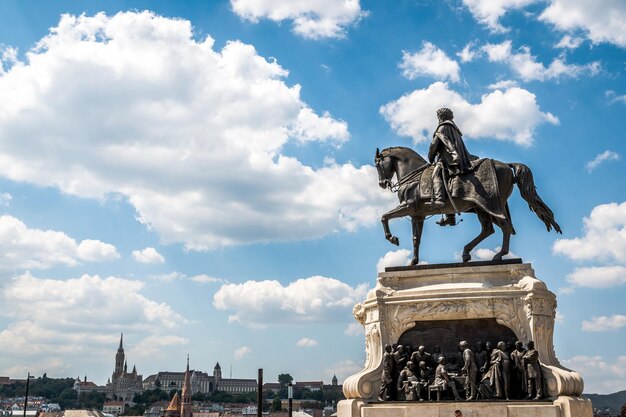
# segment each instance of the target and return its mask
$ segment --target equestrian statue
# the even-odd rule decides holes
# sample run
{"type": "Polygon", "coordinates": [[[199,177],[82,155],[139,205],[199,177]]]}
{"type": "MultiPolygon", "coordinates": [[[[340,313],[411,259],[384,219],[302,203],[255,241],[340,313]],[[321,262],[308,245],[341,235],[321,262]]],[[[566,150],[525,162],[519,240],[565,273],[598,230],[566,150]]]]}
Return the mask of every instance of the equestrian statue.
{"type": "Polygon", "coordinates": [[[505,163],[491,159],[479,159],[468,152],[463,142],[461,132],[453,120],[453,111],[443,107],[436,112],[439,122],[429,149],[429,163],[413,150],[405,147],[391,147],[382,151],[376,150],[375,163],[378,173],[380,187],[397,192],[400,203],[397,207],[383,215],[381,219],[386,239],[395,245],[399,244],[398,238],[390,233],[389,220],[401,217],[410,216],[412,223],[414,253],[410,265],[416,265],[419,261],[419,250],[424,220],[431,215],[444,215],[438,224],[442,226],[456,226],[456,213],[475,213],[481,225],[481,232],[463,248],[462,261],[467,263],[471,258],[470,252],[483,240],[494,233],[494,223],[502,230],[503,238],[500,251],[494,255],[493,260],[501,260],[509,251],[510,236],[515,234],[507,202],[516,184],[522,197],[547,228],[562,233],[552,211],[537,194],[531,170],[522,163],[505,163]],[[392,184],[394,174],[397,182],[392,184]]]}

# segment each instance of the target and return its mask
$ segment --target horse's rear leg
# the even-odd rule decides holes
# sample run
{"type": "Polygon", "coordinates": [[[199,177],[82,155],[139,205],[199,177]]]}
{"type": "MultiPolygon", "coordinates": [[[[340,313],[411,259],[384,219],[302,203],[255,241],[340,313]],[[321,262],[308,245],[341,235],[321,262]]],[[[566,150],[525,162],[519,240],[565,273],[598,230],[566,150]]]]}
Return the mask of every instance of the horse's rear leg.
{"type": "Polygon", "coordinates": [[[503,256],[509,253],[509,249],[510,239],[513,229],[512,225],[509,219],[505,222],[501,220],[496,219],[496,223],[502,231],[503,235],[503,239],[501,249],[498,253],[496,253],[492,259],[495,261],[502,260],[503,256]]]}
{"type": "Polygon", "coordinates": [[[490,215],[482,210],[477,210],[477,216],[479,221],[481,225],[481,231],[477,237],[475,238],[465,246],[463,251],[462,258],[463,262],[468,262],[471,258],[470,252],[481,242],[486,238],[495,232],[490,215]]]}
{"type": "Polygon", "coordinates": [[[497,253],[496,253],[492,259],[493,260],[495,261],[502,260],[503,256],[509,253],[509,246],[510,238],[511,234],[503,231],[503,240],[501,250],[497,253]]]}
{"type": "Polygon", "coordinates": [[[413,244],[414,254],[412,259],[410,265],[417,265],[419,262],[419,249],[423,228],[424,217],[412,217],[413,244]]]}

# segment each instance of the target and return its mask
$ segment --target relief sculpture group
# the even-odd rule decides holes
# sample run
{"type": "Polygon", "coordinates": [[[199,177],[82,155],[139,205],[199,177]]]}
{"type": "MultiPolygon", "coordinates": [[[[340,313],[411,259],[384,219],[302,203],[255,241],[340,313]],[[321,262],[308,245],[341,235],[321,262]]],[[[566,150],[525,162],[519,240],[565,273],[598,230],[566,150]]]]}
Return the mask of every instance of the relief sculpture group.
{"type": "Polygon", "coordinates": [[[473,351],[467,341],[460,341],[456,352],[442,352],[438,346],[433,347],[433,353],[428,353],[425,346],[420,346],[413,352],[411,347],[397,344],[385,345],[380,391],[378,395],[378,401],[419,401],[450,398],[458,401],[462,400],[460,393],[465,393],[465,401],[484,400],[539,400],[544,397],[543,390],[544,381],[542,377],[538,354],[533,341],[529,341],[524,349],[523,342],[507,343],[500,340],[493,349],[491,342],[478,342],[473,351]]]}

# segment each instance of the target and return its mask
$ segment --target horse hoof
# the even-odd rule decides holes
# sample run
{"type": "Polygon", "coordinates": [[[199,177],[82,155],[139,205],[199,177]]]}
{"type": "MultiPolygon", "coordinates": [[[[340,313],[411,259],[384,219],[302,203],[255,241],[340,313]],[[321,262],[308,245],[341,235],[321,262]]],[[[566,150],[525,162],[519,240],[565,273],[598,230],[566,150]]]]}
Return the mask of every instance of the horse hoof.
{"type": "Polygon", "coordinates": [[[471,255],[469,254],[463,254],[462,256],[462,260],[464,263],[470,261],[471,259],[471,255]]]}
{"type": "Polygon", "coordinates": [[[392,236],[390,240],[390,242],[394,245],[399,246],[399,241],[398,237],[394,236],[392,236]]]}
{"type": "Polygon", "coordinates": [[[410,266],[414,266],[419,264],[419,260],[417,258],[413,258],[410,263],[410,266]]]}
{"type": "Polygon", "coordinates": [[[504,255],[498,254],[496,254],[492,259],[492,261],[498,261],[502,260],[503,256],[504,255]]]}

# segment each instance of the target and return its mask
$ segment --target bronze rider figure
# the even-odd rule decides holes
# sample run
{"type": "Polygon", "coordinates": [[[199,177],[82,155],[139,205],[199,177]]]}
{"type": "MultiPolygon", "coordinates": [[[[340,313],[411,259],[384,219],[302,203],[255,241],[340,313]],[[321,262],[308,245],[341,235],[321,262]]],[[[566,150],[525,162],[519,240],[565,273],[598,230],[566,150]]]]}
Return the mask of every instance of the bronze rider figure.
{"type": "MultiPolygon", "coordinates": [[[[442,108],[436,111],[439,123],[435,131],[429,150],[428,158],[430,163],[436,165],[432,175],[433,183],[433,198],[429,204],[433,208],[443,208],[445,204],[446,193],[442,171],[444,168],[448,178],[454,176],[467,173],[472,170],[471,161],[471,157],[466,148],[462,139],[462,134],[460,130],[453,121],[453,112],[447,108],[442,108]]],[[[456,225],[455,213],[450,214],[446,214],[446,218],[436,222],[442,226],[448,225],[452,226],[456,225]]]]}

